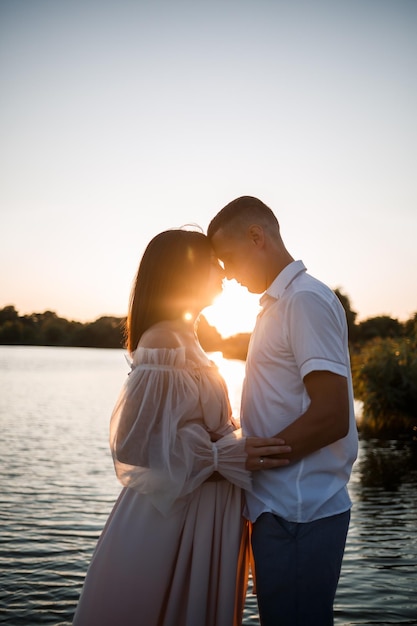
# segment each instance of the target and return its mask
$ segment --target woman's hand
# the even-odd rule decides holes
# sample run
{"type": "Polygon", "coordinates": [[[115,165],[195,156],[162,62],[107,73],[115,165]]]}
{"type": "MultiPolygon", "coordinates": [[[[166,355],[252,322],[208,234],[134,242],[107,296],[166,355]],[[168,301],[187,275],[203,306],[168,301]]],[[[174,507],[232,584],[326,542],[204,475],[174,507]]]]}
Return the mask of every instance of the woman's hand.
{"type": "Polygon", "coordinates": [[[276,438],[269,438],[247,437],[245,450],[247,454],[246,465],[246,469],[251,471],[271,469],[285,466],[289,464],[289,459],[284,456],[291,451],[291,447],[285,444],[284,440],[276,438]]]}

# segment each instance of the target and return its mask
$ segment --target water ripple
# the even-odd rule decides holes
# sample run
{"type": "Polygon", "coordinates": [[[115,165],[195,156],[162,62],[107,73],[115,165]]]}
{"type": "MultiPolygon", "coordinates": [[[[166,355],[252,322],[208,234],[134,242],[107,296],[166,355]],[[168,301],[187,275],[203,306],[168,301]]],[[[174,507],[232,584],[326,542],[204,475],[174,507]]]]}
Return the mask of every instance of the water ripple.
{"type": "MultiPolygon", "coordinates": [[[[11,626],[70,625],[87,567],[97,540],[120,488],[115,478],[107,442],[108,418],[127,370],[122,351],[30,348],[0,348],[0,480],[2,487],[0,495],[0,623],[11,626]]],[[[335,606],[335,625],[340,626],[382,624],[417,624],[416,588],[417,540],[417,504],[416,500],[417,468],[415,449],[407,443],[399,441],[380,442],[362,441],[350,488],[354,505],[342,573],[335,606]]],[[[259,626],[255,597],[248,593],[244,619],[244,626],[259,626]]]]}

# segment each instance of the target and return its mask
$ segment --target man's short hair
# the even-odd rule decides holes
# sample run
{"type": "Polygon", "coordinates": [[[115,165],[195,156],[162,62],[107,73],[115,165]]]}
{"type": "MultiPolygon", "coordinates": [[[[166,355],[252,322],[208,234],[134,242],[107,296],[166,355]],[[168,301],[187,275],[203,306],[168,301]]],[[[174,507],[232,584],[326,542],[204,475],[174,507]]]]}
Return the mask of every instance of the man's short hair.
{"type": "Polygon", "coordinates": [[[208,227],[207,235],[210,239],[221,229],[229,233],[236,232],[252,223],[257,223],[267,228],[271,227],[275,229],[279,228],[278,220],[272,210],[258,198],[251,196],[241,196],[230,202],[222,209],[218,213],[211,221],[208,227]]]}

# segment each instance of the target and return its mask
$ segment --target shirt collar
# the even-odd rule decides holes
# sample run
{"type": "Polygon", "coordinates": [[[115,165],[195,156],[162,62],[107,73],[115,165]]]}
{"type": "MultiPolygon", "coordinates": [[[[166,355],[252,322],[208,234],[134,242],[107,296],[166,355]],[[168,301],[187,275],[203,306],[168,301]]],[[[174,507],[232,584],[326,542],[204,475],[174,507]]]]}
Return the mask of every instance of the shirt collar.
{"type": "Polygon", "coordinates": [[[277,300],[282,297],[283,294],[292,281],[301,273],[306,271],[306,268],[304,264],[300,259],[292,262],[283,269],[278,275],[267,289],[260,299],[260,306],[265,307],[272,299],[277,300]]]}

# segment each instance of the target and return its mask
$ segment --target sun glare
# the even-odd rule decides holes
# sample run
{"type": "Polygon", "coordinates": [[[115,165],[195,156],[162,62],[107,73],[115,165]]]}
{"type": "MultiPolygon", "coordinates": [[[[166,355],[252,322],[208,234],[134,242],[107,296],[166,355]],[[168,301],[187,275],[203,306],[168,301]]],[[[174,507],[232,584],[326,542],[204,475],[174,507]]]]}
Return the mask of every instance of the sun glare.
{"type": "Polygon", "coordinates": [[[239,422],[242,389],[242,385],[245,371],[245,362],[239,359],[232,359],[224,358],[222,352],[210,352],[210,358],[217,366],[220,373],[226,382],[229,398],[231,404],[233,417],[239,422]]]}
{"type": "Polygon", "coordinates": [[[224,338],[240,333],[251,332],[253,329],[257,315],[259,311],[259,295],[249,293],[247,290],[234,280],[224,280],[223,291],[215,300],[212,305],[204,309],[203,313],[209,324],[215,327],[222,336],[224,338]]]}

